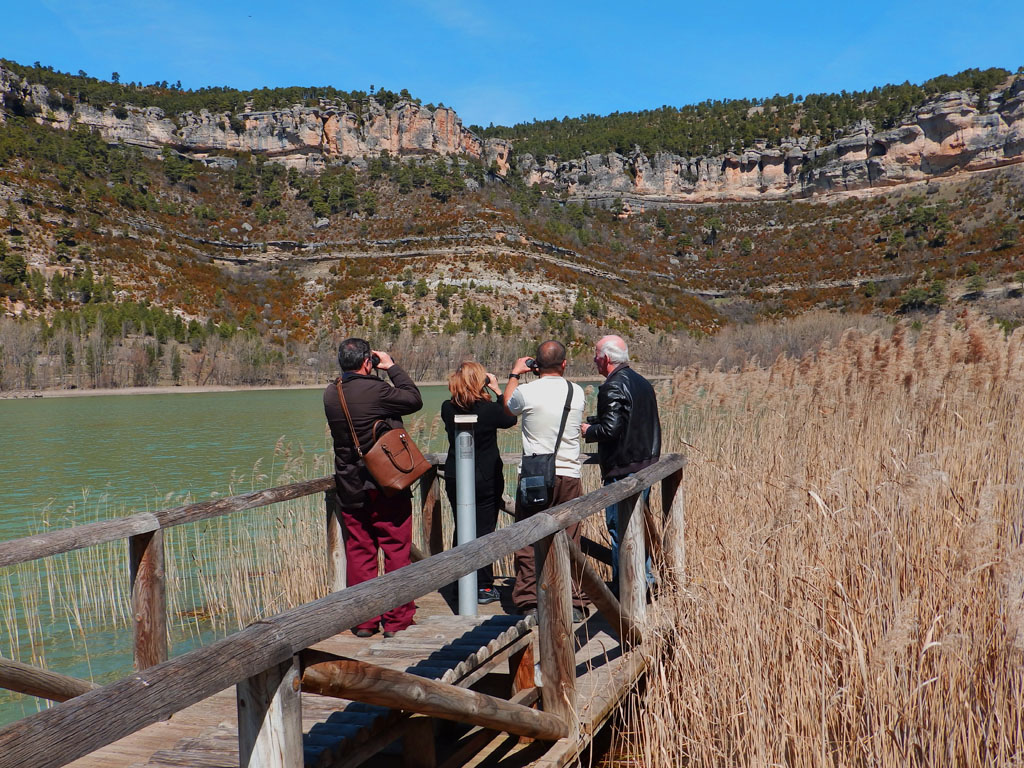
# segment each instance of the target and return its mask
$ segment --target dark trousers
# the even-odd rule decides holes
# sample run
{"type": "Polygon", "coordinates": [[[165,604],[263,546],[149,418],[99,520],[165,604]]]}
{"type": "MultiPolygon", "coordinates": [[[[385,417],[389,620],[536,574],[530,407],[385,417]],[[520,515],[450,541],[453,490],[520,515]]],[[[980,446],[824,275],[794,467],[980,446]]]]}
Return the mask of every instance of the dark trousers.
{"type": "MultiPolygon", "coordinates": [[[[513,601],[519,611],[524,611],[537,607],[536,572],[536,564],[535,547],[532,545],[516,551],[514,558],[514,564],[516,580],[513,592],[513,601]]],[[[582,496],[582,481],[578,478],[556,476],[552,500],[547,509],[582,496]]],[[[581,541],[580,524],[577,523],[565,529],[566,535],[579,546],[581,541]]],[[[573,588],[573,605],[580,608],[584,607],[584,598],[574,583],[573,588]]],[[[521,511],[517,502],[516,521],[524,520],[541,510],[521,511]]]]}
{"type": "MultiPolygon", "coordinates": [[[[352,586],[378,577],[378,551],[383,552],[385,574],[410,564],[412,518],[411,495],[406,491],[390,498],[371,491],[371,500],[363,509],[341,509],[341,517],[345,530],[345,547],[347,563],[347,585],[352,586]]],[[[414,601],[391,609],[382,615],[362,623],[355,628],[376,631],[381,624],[385,631],[401,631],[412,624],[415,611],[414,601]]]]}
{"type": "MultiPolygon", "coordinates": [[[[483,495],[477,495],[475,501],[476,539],[495,531],[499,504],[501,499],[501,486],[496,486],[486,491],[497,491],[483,495]]],[[[456,509],[457,505],[456,484],[451,480],[446,480],[445,485],[446,491],[457,526],[453,529],[452,548],[458,544],[457,515],[456,509]]],[[[477,570],[477,589],[491,588],[494,582],[492,563],[477,570]]]]}

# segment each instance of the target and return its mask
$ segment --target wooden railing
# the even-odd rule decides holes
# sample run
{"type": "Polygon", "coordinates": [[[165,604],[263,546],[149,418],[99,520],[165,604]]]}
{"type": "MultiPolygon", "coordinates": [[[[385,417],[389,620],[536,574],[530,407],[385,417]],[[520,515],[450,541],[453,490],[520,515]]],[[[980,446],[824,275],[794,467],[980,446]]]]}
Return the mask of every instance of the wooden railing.
{"type": "MultiPolygon", "coordinates": [[[[576,732],[575,670],[570,582],[576,580],[628,647],[639,639],[646,609],[645,540],[651,544],[666,582],[681,580],[684,566],[682,472],[686,459],[673,453],[628,478],[442,553],[438,467],[444,456],[431,456],[435,468],[420,483],[423,536],[427,551],[415,553],[420,560],[399,571],[345,589],[343,552],[331,476],[228,498],[93,523],[0,544],[0,567],[120,539],[128,538],[136,673],[101,688],[23,665],[0,664],[0,686],[68,701],[0,728],[0,768],[63,765],[171,715],[232,685],[238,685],[240,754],[244,765],[302,765],[301,720],[297,699],[306,649],[358,624],[458,580],[462,576],[533,544],[537,555],[542,714],[500,699],[490,704],[507,731],[544,739],[576,732]],[[218,641],[168,661],[162,529],[323,492],[327,495],[329,595],[250,626],[218,641]],[[620,506],[620,602],[608,589],[564,530],[614,503],[630,500],[620,506]],[[660,482],[664,523],[654,520],[640,492],[660,482]]],[[[470,722],[486,708],[479,701],[460,703],[461,692],[449,703],[470,722]]]]}

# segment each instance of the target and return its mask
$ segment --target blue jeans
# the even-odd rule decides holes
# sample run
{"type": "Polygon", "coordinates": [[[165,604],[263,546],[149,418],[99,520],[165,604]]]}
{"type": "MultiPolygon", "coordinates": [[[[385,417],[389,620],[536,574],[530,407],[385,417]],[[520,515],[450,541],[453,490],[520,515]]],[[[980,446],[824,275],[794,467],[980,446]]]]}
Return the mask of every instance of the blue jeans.
{"type": "MultiPolygon", "coordinates": [[[[611,546],[611,555],[612,579],[611,590],[618,597],[619,553],[620,542],[619,521],[619,507],[629,499],[616,503],[606,508],[606,525],[610,536],[611,546]]],[[[651,560],[648,554],[645,561],[645,577],[649,586],[654,585],[655,580],[651,570],[651,560]]],[[[649,487],[640,493],[645,504],[649,503],[649,499],[651,488],[649,487]]],[[[622,478],[604,479],[604,486],[609,485],[622,478]]]]}

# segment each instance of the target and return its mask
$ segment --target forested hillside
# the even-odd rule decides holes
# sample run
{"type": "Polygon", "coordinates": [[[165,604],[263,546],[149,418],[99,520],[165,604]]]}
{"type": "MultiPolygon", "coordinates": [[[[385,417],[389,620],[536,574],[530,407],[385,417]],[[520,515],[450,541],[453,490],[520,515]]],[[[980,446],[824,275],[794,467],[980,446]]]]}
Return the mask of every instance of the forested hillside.
{"type": "Polygon", "coordinates": [[[404,88],[397,92],[371,86],[369,92],[359,90],[345,91],[329,86],[311,86],[241,90],[223,86],[209,86],[194,90],[182,88],[180,81],[173,83],[163,81],[150,84],[120,82],[118,73],[112,73],[110,81],[92,77],[80,70],[77,74],[64,73],[38,63],[28,67],[0,57],[0,65],[16,73],[31,83],[37,83],[61,94],[55,97],[52,107],[58,108],[64,99],[101,106],[111,103],[160,108],[171,117],[189,111],[197,112],[204,109],[213,112],[259,111],[290,107],[294,105],[317,106],[321,100],[343,102],[355,109],[370,96],[387,108],[403,100],[420,103],[404,88]]]}
{"type": "MultiPolygon", "coordinates": [[[[649,206],[612,197],[606,204],[573,196],[465,153],[325,155],[310,172],[287,166],[268,153],[228,150],[190,154],[172,146],[140,147],[105,138],[102,129],[31,113],[32,98],[0,109],[0,389],[178,384],[259,384],[320,381],[334,369],[334,347],[340,335],[361,334],[397,349],[416,376],[441,378],[467,353],[499,368],[543,337],[563,338],[581,361],[595,338],[609,331],[629,336],[640,359],[664,371],[687,363],[693,341],[727,327],[823,309],[915,317],[970,305],[982,309],[1008,329],[1024,321],[1020,298],[1024,278],[1024,165],[1011,165],[978,173],[949,173],[922,183],[877,188],[837,198],[649,206]]],[[[98,88],[87,97],[101,102],[105,88],[130,87],[50,72],[63,97],[75,99],[74,86],[98,88]]],[[[930,82],[927,88],[982,87],[1007,73],[990,70],[930,82]]],[[[196,92],[188,108],[215,105],[196,92]]],[[[855,101],[839,95],[828,114],[855,101]]],[[[136,89],[153,95],[165,89],[159,84],[136,89]]],[[[804,110],[810,97],[785,109],[804,110]]],[[[253,97],[232,91],[228,101],[253,97]]]]}

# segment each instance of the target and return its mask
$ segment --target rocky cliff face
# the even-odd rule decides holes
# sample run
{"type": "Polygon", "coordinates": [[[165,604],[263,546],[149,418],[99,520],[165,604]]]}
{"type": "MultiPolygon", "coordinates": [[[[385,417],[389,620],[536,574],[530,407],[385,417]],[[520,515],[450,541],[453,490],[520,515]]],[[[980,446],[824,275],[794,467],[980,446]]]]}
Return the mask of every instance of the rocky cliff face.
{"type": "MultiPolygon", "coordinates": [[[[771,148],[761,145],[721,156],[689,158],[668,153],[596,154],[577,159],[516,157],[515,167],[528,183],[548,185],[571,196],[606,203],[621,198],[628,208],[673,204],[800,197],[894,185],[963,170],[978,170],[1024,161],[1024,76],[1017,76],[1003,91],[993,92],[981,110],[974,95],[956,91],[929,100],[897,128],[878,132],[866,121],[831,143],[822,144],[818,137],[801,137],[771,148]]],[[[228,151],[258,152],[290,166],[313,172],[342,157],[360,160],[388,151],[395,156],[423,155],[466,156],[497,164],[502,175],[509,173],[513,145],[501,139],[482,140],[463,126],[459,117],[449,107],[431,110],[406,100],[388,110],[371,98],[356,111],[343,103],[323,102],[317,107],[298,106],[266,112],[214,113],[204,110],[168,117],[158,108],[138,108],[127,105],[100,107],[53,98],[44,86],[30,84],[0,66],[0,122],[13,105],[28,105],[38,122],[64,128],[83,124],[101,132],[108,140],[155,151],[167,146],[213,165],[232,165],[232,159],[216,155],[228,151]]]]}
{"type": "Polygon", "coordinates": [[[789,198],[894,185],[963,170],[980,170],[1024,161],[1024,77],[1017,77],[1004,91],[992,93],[984,110],[979,110],[973,95],[961,92],[943,94],[924,104],[908,120],[894,129],[876,132],[870,123],[863,122],[837,141],[822,145],[817,137],[794,139],[777,147],[756,146],[738,154],[691,158],[660,152],[650,158],[638,150],[628,156],[612,153],[565,161],[550,157],[540,161],[528,155],[517,157],[517,165],[529,183],[550,185],[573,196],[598,201],[620,198],[630,207],[655,204],[789,198]]]}
{"type": "Polygon", "coordinates": [[[511,145],[504,140],[482,140],[465,128],[454,110],[443,107],[432,111],[411,101],[400,102],[388,110],[372,99],[361,105],[361,116],[343,103],[322,102],[318,107],[296,106],[282,110],[236,113],[186,112],[171,119],[160,109],[110,105],[106,109],[82,103],[63,104],[40,85],[32,85],[0,66],[0,92],[6,104],[26,104],[37,120],[64,129],[80,124],[98,130],[109,141],[157,151],[166,146],[201,159],[213,152],[235,151],[263,153],[284,164],[306,170],[316,170],[339,157],[360,158],[377,155],[386,150],[395,155],[462,155],[497,163],[502,172],[507,171],[511,145]]]}

